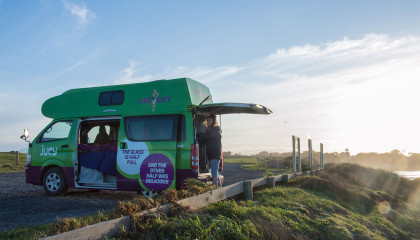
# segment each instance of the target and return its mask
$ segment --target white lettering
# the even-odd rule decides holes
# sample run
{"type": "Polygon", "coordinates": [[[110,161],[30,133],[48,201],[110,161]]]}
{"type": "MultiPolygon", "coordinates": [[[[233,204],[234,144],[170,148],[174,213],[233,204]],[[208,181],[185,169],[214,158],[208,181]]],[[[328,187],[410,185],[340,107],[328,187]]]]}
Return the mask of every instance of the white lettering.
{"type": "Polygon", "coordinates": [[[42,147],[41,151],[40,156],[56,156],[57,154],[57,147],[53,148],[54,147],[45,148],[43,144],[42,147]]]}
{"type": "Polygon", "coordinates": [[[157,163],[150,163],[149,162],[148,167],[157,167],[157,163]]]}

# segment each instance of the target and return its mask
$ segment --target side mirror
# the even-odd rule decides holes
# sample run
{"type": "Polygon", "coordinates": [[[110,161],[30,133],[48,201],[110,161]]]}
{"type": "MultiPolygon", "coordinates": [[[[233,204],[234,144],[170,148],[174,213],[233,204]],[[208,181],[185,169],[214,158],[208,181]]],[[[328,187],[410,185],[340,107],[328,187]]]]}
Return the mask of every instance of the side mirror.
{"type": "Polygon", "coordinates": [[[25,138],[29,138],[29,130],[28,129],[24,129],[24,136],[25,138]]]}
{"type": "Polygon", "coordinates": [[[24,129],[24,133],[20,138],[26,141],[26,142],[30,142],[27,140],[29,137],[29,130],[28,129],[24,129]]]}

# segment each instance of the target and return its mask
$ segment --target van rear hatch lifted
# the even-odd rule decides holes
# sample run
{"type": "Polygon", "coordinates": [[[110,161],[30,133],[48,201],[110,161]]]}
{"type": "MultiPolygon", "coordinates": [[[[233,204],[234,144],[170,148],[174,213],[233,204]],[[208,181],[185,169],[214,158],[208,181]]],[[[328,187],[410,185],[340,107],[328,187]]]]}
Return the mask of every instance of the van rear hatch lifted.
{"type": "Polygon", "coordinates": [[[234,114],[234,113],[238,114],[242,113],[251,114],[271,114],[272,112],[271,110],[259,104],[243,103],[213,103],[209,104],[206,104],[195,106],[190,107],[197,110],[201,113],[204,114],[210,114],[212,113],[216,115],[227,114],[234,114]]]}
{"type": "MultiPolygon", "coordinates": [[[[190,107],[193,111],[202,116],[206,116],[212,114],[218,115],[229,114],[239,114],[243,113],[248,114],[265,114],[267,115],[272,113],[272,111],[264,106],[259,104],[243,103],[209,103],[211,104],[206,104],[191,106],[190,107]]],[[[199,173],[198,178],[203,181],[211,180],[211,176],[210,173],[199,173]]],[[[222,173],[220,177],[223,179],[223,154],[222,157],[222,161],[221,165],[222,173]]],[[[202,101],[205,102],[209,97],[202,101]]],[[[197,123],[194,125],[197,126],[197,123]]]]}

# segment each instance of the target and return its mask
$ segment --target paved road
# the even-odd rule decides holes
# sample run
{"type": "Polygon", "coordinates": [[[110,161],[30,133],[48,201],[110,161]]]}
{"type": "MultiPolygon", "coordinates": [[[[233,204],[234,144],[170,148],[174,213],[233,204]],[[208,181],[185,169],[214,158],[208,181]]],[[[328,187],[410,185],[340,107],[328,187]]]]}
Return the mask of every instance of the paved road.
{"type": "MultiPolygon", "coordinates": [[[[0,173],[0,231],[10,230],[16,227],[21,227],[31,225],[45,224],[58,219],[58,218],[75,217],[94,214],[100,211],[107,211],[116,207],[118,201],[131,199],[137,195],[137,192],[106,191],[93,192],[86,190],[80,190],[70,189],[64,196],[56,197],[47,196],[44,192],[42,186],[37,186],[25,183],[25,173],[0,173]]],[[[244,170],[240,168],[240,164],[225,164],[224,168],[225,186],[241,181],[263,177],[264,171],[260,170],[244,170]]]]}

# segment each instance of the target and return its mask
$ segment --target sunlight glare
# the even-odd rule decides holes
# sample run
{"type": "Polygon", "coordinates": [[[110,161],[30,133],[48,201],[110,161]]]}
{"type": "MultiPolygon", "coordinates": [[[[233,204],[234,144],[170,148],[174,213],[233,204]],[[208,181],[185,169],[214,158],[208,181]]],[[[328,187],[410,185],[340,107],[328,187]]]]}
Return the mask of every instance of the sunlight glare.
{"type": "Polygon", "coordinates": [[[392,209],[391,204],[387,201],[382,201],[384,202],[380,202],[378,205],[378,209],[382,214],[386,214],[390,213],[390,212],[392,209]]]}

